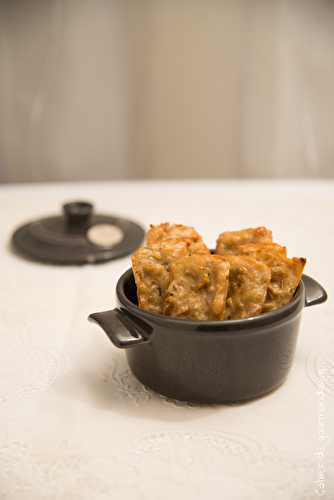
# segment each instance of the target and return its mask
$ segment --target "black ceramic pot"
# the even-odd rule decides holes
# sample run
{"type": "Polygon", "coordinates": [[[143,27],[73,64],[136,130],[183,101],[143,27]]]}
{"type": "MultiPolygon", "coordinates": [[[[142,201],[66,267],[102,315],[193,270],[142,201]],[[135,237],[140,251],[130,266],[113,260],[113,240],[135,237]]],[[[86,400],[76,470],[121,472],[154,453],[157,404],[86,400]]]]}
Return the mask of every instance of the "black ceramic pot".
{"type": "Polygon", "coordinates": [[[304,275],[292,302],[278,310],[255,317],[241,320],[217,321],[197,321],[178,319],[152,314],[137,307],[136,286],[131,268],[120,277],[116,289],[119,307],[113,310],[92,314],[88,317],[100,325],[115,346],[126,349],[127,357],[131,370],[140,381],[151,389],[171,398],[200,403],[219,403],[236,402],[256,398],[272,391],[278,387],[285,381],[293,360],[301,316],[303,308],[326,301],[327,295],[324,289],[313,279],[304,275]]]}

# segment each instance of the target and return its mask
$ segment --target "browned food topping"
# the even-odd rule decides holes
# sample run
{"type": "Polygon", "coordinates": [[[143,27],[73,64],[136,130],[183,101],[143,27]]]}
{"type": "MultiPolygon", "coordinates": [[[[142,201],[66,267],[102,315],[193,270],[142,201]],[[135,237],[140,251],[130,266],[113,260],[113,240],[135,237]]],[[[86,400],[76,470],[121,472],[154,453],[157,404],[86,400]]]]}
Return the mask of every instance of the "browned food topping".
{"type": "Polygon", "coordinates": [[[256,253],[256,259],[266,264],[271,270],[271,280],[268,287],[266,300],[263,308],[263,312],[268,312],[276,309],[290,302],[299,283],[306,263],[306,258],[293,258],[291,259],[278,253],[265,250],[261,250],[256,253]]]}
{"type": "Polygon", "coordinates": [[[173,239],[184,238],[189,239],[195,242],[202,240],[202,239],[198,232],[192,227],[180,224],[163,223],[156,226],[151,224],[150,229],[147,233],[146,238],[147,246],[151,247],[153,245],[160,244],[164,240],[169,239],[173,239]]]}
{"type": "Polygon", "coordinates": [[[132,257],[133,270],[136,283],[139,307],[154,313],[197,320],[229,320],[246,318],[256,316],[262,313],[274,310],[286,304],[291,300],[300,281],[306,260],[302,258],[288,259],[285,247],[272,242],[272,232],[264,227],[252,228],[219,234],[216,252],[220,255],[212,255],[195,229],[186,225],[165,223],[152,227],[147,234],[147,247],[139,248],[132,257]]]}
{"type": "Polygon", "coordinates": [[[229,264],[219,256],[203,255],[194,255],[182,258],[172,263],[170,267],[170,284],[167,291],[165,302],[164,313],[170,316],[198,320],[222,320],[224,316],[225,305],[228,286],[228,282],[229,264]]]}
{"type": "Polygon", "coordinates": [[[276,243],[270,242],[272,243],[253,243],[242,245],[238,248],[240,255],[247,255],[256,258],[257,253],[261,251],[266,251],[272,253],[281,255],[286,256],[287,252],[286,247],[280,245],[276,243]]]}
{"type": "Polygon", "coordinates": [[[159,251],[155,251],[145,247],[141,247],[132,256],[132,266],[137,288],[138,305],[143,309],[158,314],[162,314],[165,294],[169,283],[169,273],[159,251]]]}
{"type": "Polygon", "coordinates": [[[253,243],[272,243],[272,232],[268,229],[264,227],[258,227],[256,228],[250,228],[237,231],[224,232],[220,234],[217,240],[216,249],[215,253],[221,255],[235,255],[239,254],[239,247],[246,244],[253,243]]]}
{"type": "Polygon", "coordinates": [[[162,240],[158,245],[157,243],[151,246],[152,249],[160,252],[163,260],[166,264],[176,259],[194,254],[210,254],[209,250],[205,245],[202,240],[196,241],[186,238],[177,238],[175,239],[170,239],[162,240]]]}
{"type": "Polygon", "coordinates": [[[286,248],[275,243],[251,243],[253,244],[241,245],[238,252],[243,255],[248,255],[270,267],[272,276],[268,287],[266,300],[263,306],[262,312],[267,312],[278,308],[288,303],[291,299],[299,283],[307,259],[299,258],[289,259],[286,254],[286,248]]]}
{"type": "Polygon", "coordinates": [[[168,262],[184,256],[188,256],[194,254],[210,254],[210,251],[204,243],[202,238],[194,228],[185,225],[164,223],[157,226],[151,225],[146,237],[148,247],[160,251],[164,259],[168,262]]]}
{"type": "Polygon", "coordinates": [[[250,257],[244,256],[233,256],[227,255],[222,258],[230,264],[229,283],[224,319],[240,319],[260,315],[266,298],[267,289],[270,282],[271,274],[270,270],[268,266],[250,257]]]}

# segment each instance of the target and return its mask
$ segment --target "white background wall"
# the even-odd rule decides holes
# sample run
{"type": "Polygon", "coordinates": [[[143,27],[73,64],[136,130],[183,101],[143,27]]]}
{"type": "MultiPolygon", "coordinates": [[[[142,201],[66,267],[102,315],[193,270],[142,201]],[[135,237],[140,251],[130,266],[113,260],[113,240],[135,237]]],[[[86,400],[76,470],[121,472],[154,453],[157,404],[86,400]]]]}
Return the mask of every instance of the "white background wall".
{"type": "Polygon", "coordinates": [[[194,177],[333,177],[334,170],[334,2],[330,0],[13,0],[0,2],[0,182],[79,179],[194,177]]]}

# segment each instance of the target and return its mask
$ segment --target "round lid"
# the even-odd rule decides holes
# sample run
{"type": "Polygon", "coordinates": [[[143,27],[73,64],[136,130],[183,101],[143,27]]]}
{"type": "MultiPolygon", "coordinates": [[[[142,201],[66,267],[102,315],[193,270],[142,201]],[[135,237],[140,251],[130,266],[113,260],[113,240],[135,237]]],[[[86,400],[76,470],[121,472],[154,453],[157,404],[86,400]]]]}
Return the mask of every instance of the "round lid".
{"type": "Polygon", "coordinates": [[[18,228],[12,236],[12,242],[16,250],[26,256],[35,260],[49,263],[66,265],[104,262],[131,254],[142,242],[145,234],[143,228],[130,220],[103,214],[94,214],[93,204],[83,201],[74,201],[63,205],[63,215],[48,217],[28,223],[18,228]]]}

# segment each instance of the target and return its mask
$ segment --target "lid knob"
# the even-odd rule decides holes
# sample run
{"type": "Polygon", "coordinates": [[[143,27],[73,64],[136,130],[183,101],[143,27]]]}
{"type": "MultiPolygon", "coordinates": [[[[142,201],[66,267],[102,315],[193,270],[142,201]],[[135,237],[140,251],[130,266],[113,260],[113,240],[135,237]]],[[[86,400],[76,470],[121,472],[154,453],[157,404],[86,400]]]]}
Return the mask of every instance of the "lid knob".
{"type": "Polygon", "coordinates": [[[85,229],[89,223],[93,212],[93,204],[83,201],[73,201],[75,202],[70,202],[63,205],[63,210],[65,221],[66,226],[71,230],[78,231],[85,229]]]}

